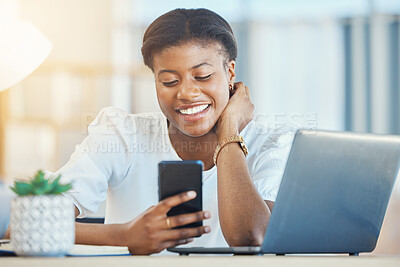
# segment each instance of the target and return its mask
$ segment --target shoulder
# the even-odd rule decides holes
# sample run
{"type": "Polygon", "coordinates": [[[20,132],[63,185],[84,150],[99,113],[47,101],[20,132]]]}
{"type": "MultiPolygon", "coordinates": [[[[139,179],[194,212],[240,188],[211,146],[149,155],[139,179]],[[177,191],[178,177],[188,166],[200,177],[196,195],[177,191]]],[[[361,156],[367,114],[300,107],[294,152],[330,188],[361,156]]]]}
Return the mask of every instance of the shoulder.
{"type": "Polygon", "coordinates": [[[243,137],[248,148],[249,152],[247,159],[249,170],[255,180],[262,179],[269,177],[281,177],[284,168],[291,149],[293,140],[297,131],[297,127],[289,124],[273,125],[264,124],[262,121],[252,120],[243,132],[243,137]]]}
{"type": "Polygon", "coordinates": [[[89,126],[89,131],[92,130],[102,131],[103,133],[107,133],[111,134],[117,132],[121,134],[128,134],[137,133],[141,131],[145,131],[146,132],[150,129],[154,130],[157,129],[161,130],[163,125],[166,121],[165,117],[161,112],[147,113],[142,113],[132,114],[125,111],[121,109],[114,107],[110,106],[102,109],[94,120],[89,126]]]}
{"type": "Polygon", "coordinates": [[[249,153],[256,154],[256,155],[264,152],[278,149],[283,148],[290,148],[298,128],[292,125],[288,124],[275,125],[271,125],[264,123],[256,118],[256,119],[250,122],[243,131],[243,137],[246,143],[249,148],[249,153]]]}
{"type": "Polygon", "coordinates": [[[101,131],[106,132],[109,130],[117,128],[123,128],[123,126],[124,122],[129,115],[129,113],[121,109],[114,107],[110,106],[102,109],[98,114],[94,120],[90,123],[89,127],[89,131],[97,130],[101,131]]]}

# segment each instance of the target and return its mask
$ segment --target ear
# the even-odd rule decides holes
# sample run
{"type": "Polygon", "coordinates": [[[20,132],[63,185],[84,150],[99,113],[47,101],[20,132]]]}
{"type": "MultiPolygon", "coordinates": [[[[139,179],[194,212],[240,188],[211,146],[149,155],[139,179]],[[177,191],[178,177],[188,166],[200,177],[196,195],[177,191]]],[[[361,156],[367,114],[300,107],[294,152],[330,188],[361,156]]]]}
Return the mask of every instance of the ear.
{"type": "Polygon", "coordinates": [[[235,82],[236,75],[235,70],[235,62],[236,61],[232,60],[230,61],[229,61],[227,65],[228,69],[228,80],[229,84],[232,84],[232,86],[235,82]]]}

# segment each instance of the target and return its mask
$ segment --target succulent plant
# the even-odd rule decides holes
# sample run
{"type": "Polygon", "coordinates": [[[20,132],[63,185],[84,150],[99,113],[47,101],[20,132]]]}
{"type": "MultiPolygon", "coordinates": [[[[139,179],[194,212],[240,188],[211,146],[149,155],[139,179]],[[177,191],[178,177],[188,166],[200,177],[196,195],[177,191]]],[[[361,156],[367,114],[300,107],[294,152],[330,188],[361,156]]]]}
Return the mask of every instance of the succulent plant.
{"type": "Polygon", "coordinates": [[[60,175],[54,179],[46,178],[45,174],[42,170],[38,170],[34,177],[28,181],[14,181],[14,187],[10,187],[16,194],[20,196],[33,195],[38,195],[59,194],[65,192],[71,189],[72,187],[71,183],[65,184],[60,184],[59,181],[62,175],[60,175]]]}

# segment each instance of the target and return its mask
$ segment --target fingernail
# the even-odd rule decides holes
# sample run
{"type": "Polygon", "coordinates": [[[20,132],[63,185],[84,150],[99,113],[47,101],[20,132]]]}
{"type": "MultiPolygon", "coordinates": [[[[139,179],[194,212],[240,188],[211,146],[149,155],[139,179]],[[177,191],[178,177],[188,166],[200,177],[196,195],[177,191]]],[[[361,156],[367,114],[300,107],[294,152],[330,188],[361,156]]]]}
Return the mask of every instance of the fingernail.
{"type": "Polygon", "coordinates": [[[206,233],[210,232],[210,227],[206,226],[205,228],[204,226],[204,230],[206,233]]]}
{"type": "Polygon", "coordinates": [[[210,218],[211,214],[209,212],[205,212],[204,215],[205,218],[210,218]]]}
{"type": "Polygon", "coordinates": [[[187,191],[187,196],[195,198],[193,197],[196,197],[196,192],[194,191],[189,191],[188,193],[187,191]]]}
{"type": "Polygon", "coordinates": [[[191,242],[195,239],[193,238],[189,238],[188,237],[187,242],[191,242]]]}

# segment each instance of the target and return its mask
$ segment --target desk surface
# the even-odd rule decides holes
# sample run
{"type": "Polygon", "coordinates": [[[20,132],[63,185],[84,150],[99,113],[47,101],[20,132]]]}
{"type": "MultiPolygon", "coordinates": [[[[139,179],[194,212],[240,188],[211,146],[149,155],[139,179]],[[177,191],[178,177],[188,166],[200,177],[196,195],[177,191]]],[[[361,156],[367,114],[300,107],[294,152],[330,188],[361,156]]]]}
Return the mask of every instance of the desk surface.
{"type": "Polygon", "coordinates": [[[39,267],[54,266],[60,267],[67,266],[72,266],[76,267],[83,266],[94,266],[98,267],[105,266],[126,266],[133,267],[148,266],[195,267],[209,267],[216,266],[221,267],[225,266],[242,267],[246,266],[257,267],[270,267],[274,266],[285,267],[289,266],[292,267],[308,267],[313,266],[318,267],[322,266],[333,267],[341,266],[362,267],[375,266],[396,267],[400,267],[400,255],[377,255],[345,256],[296,256],[292,255],[286,256],[280,256],[266,255],[264,256],[125,256],[103,257],[77,257],[55,258],[1,257],[0,262],[1,267],[8,266],[41,266],[39,267]]]}

